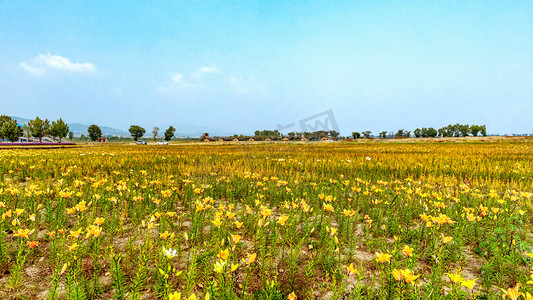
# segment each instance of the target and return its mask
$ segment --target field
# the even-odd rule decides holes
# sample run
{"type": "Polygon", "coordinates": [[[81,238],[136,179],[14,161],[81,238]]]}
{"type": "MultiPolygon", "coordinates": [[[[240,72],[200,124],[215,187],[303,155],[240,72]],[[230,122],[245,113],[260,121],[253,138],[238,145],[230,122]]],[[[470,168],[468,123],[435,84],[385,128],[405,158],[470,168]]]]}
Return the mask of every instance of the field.
{"type": "Polygon", "coordinates": [[[64,149],[17,149],[0,151],[0,299],[378,299],[499,299],[505,294],[533,299],[533,237],[532,232],[533,142],[467,142],[460,143],[309,143],[205,144],[193,143],[164,146],[105,145],[64,149]]]}

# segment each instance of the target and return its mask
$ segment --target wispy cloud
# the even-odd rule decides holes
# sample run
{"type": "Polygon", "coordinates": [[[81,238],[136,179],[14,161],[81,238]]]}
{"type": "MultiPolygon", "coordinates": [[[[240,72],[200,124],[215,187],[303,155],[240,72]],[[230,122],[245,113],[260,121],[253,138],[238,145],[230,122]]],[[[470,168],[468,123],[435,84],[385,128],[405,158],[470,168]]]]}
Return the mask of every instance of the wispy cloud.
{"type": "Polygon", "coordinates": [[[45,69],[43,68],[30,66],[27,62],[24,62],[20,63],[20,65],[21,67],[31,74],[37,76],[41,75],[45,73],[45,69]]]}
{"type": "Polygon", "coordinates": [[[203,67],[199,68],[195,71],[192,73],[192,77],[197,78],[199,78],[203,76],[204,74],[219,73],[218,69],[213,67],[203,67]]]}
{"type": "Polygon", "coordinates": [[[175,73],[170,75],[170,82],[165,85],[160,86],[155,89],[157,93],[162,95],[172,93],[179,91],[191,90],[195,88],[196,86],[197,85],[191,83],[188,81],[186,81],[185,76],[181,73],[175,73]]]}
{"type": "Polygon", "coordinates": [[[179,90],[188,89],[188,90],[196,88],[204,87],[206,86],[205,79],[207,78],[203,78],[203,74],[208,74],[219,73],[218,69],[213,67],[202,67],[197,69],[188,76],[186,76],[182,73],[175,73],[171,74],[171,82],[165,86],[161,86],[156,89],[159,92],[166,92],[172,90],[179,90]]]}
{"type": "Polygon", "coordinates": [[[158,94],[165,95],[179,93],[186,93],[190,95],[195,94],[209,92],[221,92],[239,95],[254,94],[264,94],[267,88],[264,84],[258,83],[253,77],[240,77],[222,74],[217,68],[209,67],[202,67],[197,69],[188,76],[181,73],[176,73],[170,74],[170,82],[155,89],[158,94]],[[205,74],[212,74],[217,76],[202,76],[205,74]]]}
{"type": "Polygon", "coordinates": [[[29,61],[22,62],[18,65],[31,74],[37,76],[42,75],[51,70],[58,70],[62,71],[80,73],[84,73],[95,72],[96,68],[94,64],[87,62],[83,63],[79,63],[71,62],[69,58],[63,57],[58,55],[46,54],[41,54],[29,61]]]}
{"type": "Polygon", "coordinates": [[[183,74],[179,73],[177,74],[172,76],[172,81],[176,83],[184,83],[184,79],[183,74]]]}

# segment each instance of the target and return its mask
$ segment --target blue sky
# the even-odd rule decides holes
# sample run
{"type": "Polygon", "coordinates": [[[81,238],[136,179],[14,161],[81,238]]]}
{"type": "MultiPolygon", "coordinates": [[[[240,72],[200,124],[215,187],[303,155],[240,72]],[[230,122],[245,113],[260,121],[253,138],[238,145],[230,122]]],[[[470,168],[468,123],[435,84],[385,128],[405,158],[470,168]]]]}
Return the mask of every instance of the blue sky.
{"type": "Polygon", "coordinates": [[[486,124],[490,133],[533,133],[533,1],[183,1],[131,1],[129,5],[113,1],[0,1],[0,113],[30,118],[37,116],[125,129],[134,123],[149,128],[173,125],[182,131],[195,126],[231,133],[250,133],[257,129],[275,129],[278,124],[288,124],[329,109],[333,111],[343,136],[355,131],[371,130],[376,134],[381,131],[412,130],[418,127],[439,127],[452,123],[486,124]]]}

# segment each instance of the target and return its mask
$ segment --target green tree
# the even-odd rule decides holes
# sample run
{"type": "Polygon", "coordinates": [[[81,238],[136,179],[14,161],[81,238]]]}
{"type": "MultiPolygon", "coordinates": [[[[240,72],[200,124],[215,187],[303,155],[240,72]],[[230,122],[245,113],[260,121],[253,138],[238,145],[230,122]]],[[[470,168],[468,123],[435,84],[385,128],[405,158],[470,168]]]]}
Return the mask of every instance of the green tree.
{"type": "Polygon", "coordinates": [[[357,139],[361,137],[361,133],[359,132],[352,132],[352,137],[355,139],[357,139]]]}
{"type": "Polygon", "coordinates": [[[438,131],[435,129],[431,127],[429,128],[427,128],[426,133],[427,137],[436,137],[438,135],[438,131]]]}
{"type": "Polygon", "coordinates": [[[69,127],[61,118],[56,121],[53,121],[48,132],[53,137],[59,138],[59,142],[61,142],[61,139],[66,137],[69,132],[69,127]]]}
{"type": "Polygon", "coordinates": [[[486,136],[486,129],[485,125],[479,126],[481,125],[473,125],[471,126],[470,127],[470,133],[474,136],[478,136],[479,133],[482,133],[483,136],[486,136]]]}
{"type": "Polygon", "coordinates": [[[131,135],[134,139],[136,141],[143,136],[146,131],[145,129],[137,125],[131,125],[129,129],[129,131],[131,135]]]}
{"type": "Polygon", "coordinates": [[[362,134],[363,134],[365,138],[369,138],[372,132],[370,131],[363,131],[362,134]]]}
{"type": "Polygon", "coordinates": [[[68,135],[70,140],[73,140],[74,138],[74,133],[73,132],[69,132],[69,134],[68,135]]]}
{"type": "Polygon", "coordinates": [[[5,123],[10,122],[13,120],[10,116],[5,115],[1,115],[0,118],[0,136],[2,139],[4,141],[6,137],[3,135],[2,130],[3,127],[5,123]]]}
{"type": "Polygon", "coordinates": [[[421,136],[424,137],[428,137],[428,128],[423,127],[421,130],[421,136]]]}
{"type": "Polygon", "coordinates": [[[0,133],[2,137],[12,142],[13,142],[17,141],[20,136],[22,135],[21,132],[20,128],[17,124],[17,120],[12,119],[8,121],[3,121],[1,126],[0,133]]]}
{"type": "Polygon", "coordinates": [[[31,135],[31,131],[29,126],[28,124],[24,124],[22,128],[25,135],[26,135],[27,141],[28,142],[30,142],[31,135]]]}
{"type": "Polygon", "coordinates": [[[458,137],[461,136],[461,130],[460,132],[461,125],[458,123],[454,125],[450,125],[451,127],[452,132],[453,130],[453,135],[454,137],[458,137]]]}
{"type": "Polygon", "coordinates": [[[102,133],[100,127],[94,124],[92,125],[90,125],[87,131],[88,131],[89,137],[93,142],[98,140],[98,139],[102,137],[102,133]]]}
{"type": "Polygon", "coordinates": [[[459,125],[458,123],[458,130],[461,136],[466,137],[464,136],[468,136],[471,130],[470,131],[470,126],[468,125],[459,125]]]}
{"type": "Polygon", "coordinates": [[[166,141],[170,141],[174,136],[174,134],[176,130],[173,126],[170,126],[165,132],[164,134],[165,138],[166,141]]]}
{"type": "Polygon", "coordinates": [[[328,131],[330,137],[338,138],[336,137],[338,137],[340,133],[334,130],[329,130],[331,131],[328,131]]]}
{"type": "Polygon", "coordinates": [[[404,129],[400,129],[395,135],[395,137],[404,137],[405,135],[405,131],[404,129]]]}
{"type": "Polygon", "coordinates": [[[443,137],[453,137],[456,133],[456,126],[454,125],[448,125],[440,129],[439,130],[439,135],[443,137]]]}
{"type": "Polygon", "coordinates": [[[152,132],[153,134],[154,141],[156,141],[159,131],[159,128],[158,127],[154,127],[152,132]]]}
{"type": "Polygon", "coordinates": [[[48,119],[43,120],[41,119],[37,116],[34,120],[30,120],[28,123],[28,126],[31,132],[33,137],[39,138],[39,142],[41,143],[42,142],[42,138],[46,135],[50,126],[50,123],[48,119]]]}
{"type": "Polygon", "coordinates": [[[387,131],[383,131],[379,133],[379,137],[382,138],[386,138],[387,134],[387,131]]]}

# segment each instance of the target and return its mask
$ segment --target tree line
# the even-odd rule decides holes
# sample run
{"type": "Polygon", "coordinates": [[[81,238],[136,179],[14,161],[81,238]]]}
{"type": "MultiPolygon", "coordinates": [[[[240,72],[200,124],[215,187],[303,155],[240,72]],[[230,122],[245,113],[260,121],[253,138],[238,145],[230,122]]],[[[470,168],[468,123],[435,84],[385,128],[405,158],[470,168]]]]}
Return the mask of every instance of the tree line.
{"type": "MultiPolygon", "coordinates": [[[[29,142],[31,137],[36,138],[41,142],[43,137],[50,136],[59,142],[68,135],[70,139],[74,139],[74,134],[69,131],[69,127],[61,118],[51,122],[47,119],[42,120],[38,117],[19,127],[17,121],[9,116],[0,115],[0,137],[3,141],[7,140],[13,142],[18,141],[20,137],[26,136],[29,142]]],[[[411,132],[403,129],[398,130],[396,133],[392,132],[383,131],[379,133],[379,138],[403,138],[413,136],[417,138],[424,137],[461,137],[470,136],[487,135],[486,125],[470,125],[457,123],[448,125],[443,127],[438,130],[432,127],[417,128],[411,132]]],[[[306,138],[312,140],[317,140],[323,138],[335,138],[339,137],[339,132],[332,130],[321,130],[313,132],[289,132],[286,136],[277,130],[256,130],[254,133],[254,138],[259,139],[264,139],[268,138],[274,140],[286,138],[294,139],[297,138],[306,138]]],[[[94,124],[89,126],[87,131],[91,141],[96,141],[103,137],[102,132],[98,125],[94,124]]],[[[129,131],[132,138],[137,141],[145,135],[146,131],[143,127],[136,125],[131,125],[129,131]]],[[[372,132],[367,130],[360,132],[352,132],[352,138],[357,139],[362,137],[367,138],[372,137],[372,132]]],[[[171,125],[164,133],[164,139],[169,142],[174,136],[176,129],[171,125]]],[[[156,140],[160,129],[155,126],[152,131],[152,137],[156,140]]],[[[246,137],[236,135],[233,137],[246,137]]]]}
{"type": "Polygon", "coordinates": [[[294,138],[307,138],[311,140],[316,139],[325,138],[323,137],[332,138],[337,138],[340,133],[334,130],[325,131],[327,130],[322,130],[311,132],[289,132],[286,136],[277,130],[257,130],[253,133],[255,138],[269,138],[274,140],[281,139],[285,137],[294,138]]]}
{"type": "Polygon", "coordinates": [[[69,134],[69,127],[61,118],[56,121],[51,122],[47,119],[43,120],[37,117],[20,127],[17,121],[9,116],[1,115],[0,118],[0,136],[4,142],[6,140],[13,142],[18,141],[21,136],[26,136],[29,142],[31,137],[38,138],[40,143],[45,136],[50,136],[55,140],[57,139],[59,142],[69,134]]]}
{"type": "MultiPolygon", "coordinates": [[[[426,128],[417,128],[411,132],[403,129],[398,130],[396,133],[392,132],[383,131],[379,133],[379,138],[407,138],[413,136],[417,138],[424,137],[457,137],[476,136],[480,135],[487,136],[486,125],[470,125],[457,123],[453,125],[451,124],[443,127],[438,130],[432,127],[426,128]]],[[[365,131],[361,132],[352,132],[352,138],[357,139],[363,135],[363,137],[367,138],[371,137],[371,131],[365,131]]]]}
{"type": "MultiPolygon", "coordinates": [[[[38,138],[40,143],[45,136],[50,136],[52,139],[60,141],[68,136],[72,140],[74,137],[74,133],[70,131],[69,126],[60,118],[55,121],[50,121],[47,119],[40,119],[38,116],[34,119],[29,121],[25,124],[19,125],[16,120],[9,116],[5,115],[0,115],[0,137],[3,141],[7,140],[11,142],[15,142],[19,140],[20,137],[26,136],[28,141],[32,138],[38,138]]],[[[96,141],[104,136],[99,126],[95,124],[88,126],[88,135],[91,141],[96,141]]],[[[129,132],[135,141],[143,137],[147,130],[137,125],[130,125],[129,132]]],[[[166,142],[170,140],[174,137],[176,129],[171,125],[164,133],[166,142]]],[[[159,127],[154,127],[152,133],[155,141],[159,132],[159,127]]]]}
{"type": "MultiPolygon", "coordinates": [[[[146,131],[143,127],[136,125],[131,125],[129,129],[130,134],[136,142],[143,137],[146,131]]],[[[102,132],[98,125],[94,124],[89,126],[88,130],[88,134],[91,141],[96,141],[102,137],[102,132]]],[[[164,140],[169,141],[174,137],[176,129],[171,125],[164,133],[164,140]]],[[[160,129],[158,127],[154,127],[152,131],[154,141],[156,140],[160,129]]]]}

